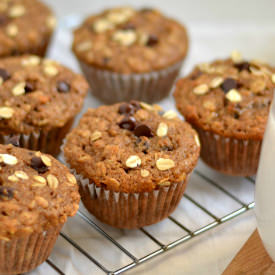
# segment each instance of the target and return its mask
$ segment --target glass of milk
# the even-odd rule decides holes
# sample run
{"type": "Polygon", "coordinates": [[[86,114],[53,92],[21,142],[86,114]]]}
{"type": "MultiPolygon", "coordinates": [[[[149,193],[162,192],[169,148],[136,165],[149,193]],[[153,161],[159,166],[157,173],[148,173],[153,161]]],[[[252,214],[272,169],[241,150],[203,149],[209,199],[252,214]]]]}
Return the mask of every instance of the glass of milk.
{"type": "Polygon", "coordinates": [[[261,155],[256,180],[256,184],[255,201],[256,205],[255,210],[259,232],[264,245],[268,253],[271,257],[274,262],[275,260],[275,100],[273,100],[270,111],[261,151],[261,155]]]}

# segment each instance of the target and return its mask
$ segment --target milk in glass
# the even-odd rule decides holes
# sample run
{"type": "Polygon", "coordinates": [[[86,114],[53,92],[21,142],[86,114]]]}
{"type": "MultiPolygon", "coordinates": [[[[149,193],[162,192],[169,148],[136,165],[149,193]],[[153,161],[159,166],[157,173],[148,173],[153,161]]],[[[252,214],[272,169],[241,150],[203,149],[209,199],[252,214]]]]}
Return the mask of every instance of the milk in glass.
{"type": "Polygon", "coordinates": [[[255,199],[256,207],[255,209],[258,227],[259,232],[264,245],[271,258],[275,261],[275,101],[273,100],[270,111],[267,125],[262,146],[261,156],[256,180],[256,188],[255,199]]]}

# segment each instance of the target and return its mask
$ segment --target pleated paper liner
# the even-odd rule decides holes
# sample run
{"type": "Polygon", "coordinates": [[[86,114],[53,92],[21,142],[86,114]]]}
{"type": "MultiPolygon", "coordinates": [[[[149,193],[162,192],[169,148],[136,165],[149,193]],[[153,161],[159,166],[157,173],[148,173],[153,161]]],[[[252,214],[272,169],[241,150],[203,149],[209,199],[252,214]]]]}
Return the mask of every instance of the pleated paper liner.
{"type": "Polygon", "coordinates": [[[79,63],[86,78],[90,85],[92,94],[107,104],[111,104],[124,101],[138,100],[150,103],[156,102],[168,96],[176,78],[180,71],[183,61],[181,61],[167,68],[157,71],[138,74],[123,74],[112,72],[91,66],[81,61],[79,63]]]}
{"type": "MultiPolygon", "coordinates": [[[[60,147],[64,138],[69,131],[73,123],[74,119],[69,120],[63,127],[55,128],[48,131],[43,130],[43,129],[37,132],[33,132],[29,134],[18,134],[14,135],[19,141],[19,146],[25,148],[36,151],[40,151],[46,153],[56,156],[60,153],[60,147]]],[[[8,144],[12,135],[4,135],[0,133],[0,144],[8,144]]]]}
{"type": "Polygon", "coordinates": [[[32,233],[23,237],[20,237],[9,240],[0,240],[0,274],[2,275],[19,274],[27,272],[32,270],[44,262],[49,256],[56,241],[63,224],[56,227],[40,233],[32,233]]]}
{"type": "Polygon", "coordinates": [[[220,135],[205,131],[197,127],[195,127],[199,135],[201,143],[201,157],[204,162],[213,168],[223,173],[236,176],[251,176],[256,174],[258,166],[262,140],[243,140],[234,138],[224,137],[220,135]]]}
{"type": "Polygon", "coordinates": [[[90,180],[84,178],[80,175],[76,174],[80,187],[80,192],[83,203],[90,213],[94,215],[99,220],[105,223],[118,228],[129,228],[127,229],[139,228],[148,225],[154,224],[168,217],[175,209],[179,203],[182,197],[190,175],[187,175],[186,179],[178,183],[172,183],[168,186],[160,186],[159,190],[154,190],[150,192],[134,193],[116,192],[97,186],[90,180]]]}

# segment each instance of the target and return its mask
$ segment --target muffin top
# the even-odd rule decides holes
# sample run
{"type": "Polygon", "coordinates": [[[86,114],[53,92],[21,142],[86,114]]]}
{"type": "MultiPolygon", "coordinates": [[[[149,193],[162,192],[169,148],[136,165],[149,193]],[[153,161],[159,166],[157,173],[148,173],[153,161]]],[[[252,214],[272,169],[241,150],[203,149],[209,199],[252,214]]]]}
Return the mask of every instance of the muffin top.
{"type": "Polygon", "coordinates": [[[80,121],[79,125],[67,136],[64,149],[65,157],[70,166],[75,169],[77,173],[89,179],[98,186],[102,186],[109,190],[120,191],[129,193],[149,191],[157,189],[161,186],[168,186],[172,183],[179,182],[185,179],[186,175],[190,173],[198,160],[200,148],[197,134],[190,125],[176,117],[176,113],[172,111],[162,112],[159,106],[153,106],[140,102],[133,101],[129,103],[121,103],[110,106],[102,106],[96,109],[89,109],[84,115],[80,121]]]}
{"type": "Polygon", "coordinates": [[[84,98],[87,92],[88,86],[83,77],[62,66],[55,61],[27,55],[27,56],[5,58],[0,60],[0,132],[5,134],[14,133],[22,133],[27,134],[39,129],[50,129],[64,126],[66,122],[75,116],[80,110],[82,106],[84,98]]]}
{"type": "Polygon", "coordinates": [[[103,69],[125,74],[134,73],[143,73],[162,69],[178,62],[186,56],[188,45],[187,33],[184,27],[174,20],[166,17],[157,10],[153,9],[147,9],[135,10],[129,7],[121,7],[103,11],[102,13],[87,18],[84,22],[74,33],[73,51],[80,60],[87,64],[98,67],[103,69]]]}
{"type": "Polygon", "coordinates": [[[0,236],[0,240],[8,240],[14,236],[19,236],[28,233],[34,232],[39,232],[64,223],[68,216],[72,216],[77,212],[80,197],[78,191],[77,183],[75,177],[70,173],[68,168],[63,165],[51,156],[28,150],[15,147],[11,145],[0,145],[0,236]]]}
{"type": "Polygon", "coordinates": [[[233,52],[231,58],[224,60],[215,61],[210,64],[206,63],[198,65],[188,76],[178,81],[174,95],[177,107],[187,120],[196,126],[220,135],[242,139],[247,139],[262,140],[275,85],[275,69],[268,65],[264,64],[259,61],[247,61],[242,59],[241,55],[237,52],[233,52]]]}
{"type": "Polygon", "coordinates": [[[0,57],[14,55],[27,52],[40,46],[43,42],[45,43],[55,27],[56,20],[49,8],[42,3],[36,0],[1,0],[0,5],[0,57]]]}

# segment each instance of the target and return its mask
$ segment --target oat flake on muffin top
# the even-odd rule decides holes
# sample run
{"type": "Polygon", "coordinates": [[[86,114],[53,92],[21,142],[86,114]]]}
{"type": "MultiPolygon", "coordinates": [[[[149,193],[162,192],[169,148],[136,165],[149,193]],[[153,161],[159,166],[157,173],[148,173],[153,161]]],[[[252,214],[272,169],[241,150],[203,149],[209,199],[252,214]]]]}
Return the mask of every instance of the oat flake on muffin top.
{"type": "Polygon", "coordinates": [[[145,9],[135,10],[129,7],[123,7],[106,10],[98,15],[88,17],[80,27],[76,29],[74,35],[73,50],[79,59],[85,63],[104,69],[120,73],[143,73],[162,69],[178,62],[186,56],[188,45],[188,41],[186,31],[184,27],[173,19],[164,16],[158,11],[154,9],[145,9]]]}
{"type": "Polygon", "coordinates": [[[225,136],[243,139],[262,139],[267,121],[269,109],[275,87],[275,68],[256,60],[247,61],[242,59],[240,53],[234,51],[230,59],[222,60],[218,60],[211,63],[204,63],[199,65],[186,77],[178,81],[174,95],[177,107],[187,120],[193,124],[206,130],[225,136]]]}

